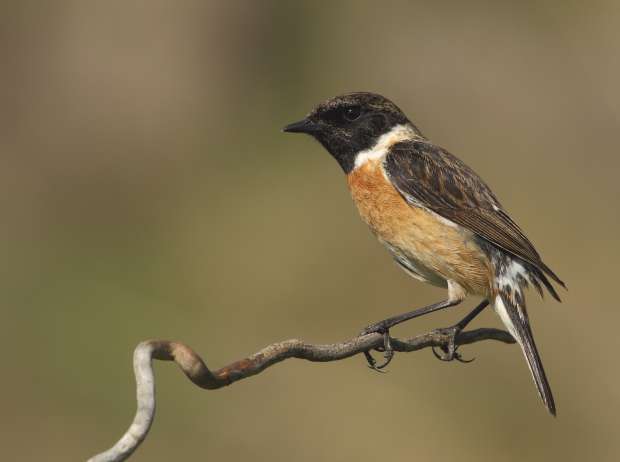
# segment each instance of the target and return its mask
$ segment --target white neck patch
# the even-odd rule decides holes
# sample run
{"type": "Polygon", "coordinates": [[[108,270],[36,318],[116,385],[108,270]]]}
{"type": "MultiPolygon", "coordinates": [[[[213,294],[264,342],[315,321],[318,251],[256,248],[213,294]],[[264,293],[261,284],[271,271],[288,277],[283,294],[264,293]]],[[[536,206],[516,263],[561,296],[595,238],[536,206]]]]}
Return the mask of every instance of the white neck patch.
{"type": "Polygon", "coordinates": [[[399,142],[415,138],[417,135],[411,125],[407,124],[401,124],[395,126],[387,133],[379,137],[375,145],[368,149],[359,152],[355,159],[354,170],[365,164],[368,161],[379,159],[385,156],[391,146],[399,142]]]}

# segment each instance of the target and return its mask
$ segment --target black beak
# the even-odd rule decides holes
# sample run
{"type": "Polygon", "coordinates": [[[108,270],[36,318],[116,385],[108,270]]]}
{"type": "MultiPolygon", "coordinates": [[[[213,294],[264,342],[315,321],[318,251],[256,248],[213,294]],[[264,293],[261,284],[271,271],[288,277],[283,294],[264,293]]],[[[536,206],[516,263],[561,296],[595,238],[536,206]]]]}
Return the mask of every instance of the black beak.
{"type": "Polygon", "coordinates": [[[314,133],[318,130],[319,126],[314,122],[307,118],[303,119],[303,120],[289,124],[283,128],[283,132],[294,133],[303,133],[310,134],[314,133]]]}

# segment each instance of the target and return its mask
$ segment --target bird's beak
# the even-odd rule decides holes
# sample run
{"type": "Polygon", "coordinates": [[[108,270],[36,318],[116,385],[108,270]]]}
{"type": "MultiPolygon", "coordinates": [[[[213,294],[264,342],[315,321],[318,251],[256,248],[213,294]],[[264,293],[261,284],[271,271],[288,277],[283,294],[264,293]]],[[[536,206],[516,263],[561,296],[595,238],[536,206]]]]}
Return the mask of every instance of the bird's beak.
{"type": "Polygon", "coordinates": [[[310,134],[314,133],[318,130],[319,126],[314,122],[308,118],[292,123],[288,125],[283,128],[283,132],[294,133],[303,133],[310,134]]]}

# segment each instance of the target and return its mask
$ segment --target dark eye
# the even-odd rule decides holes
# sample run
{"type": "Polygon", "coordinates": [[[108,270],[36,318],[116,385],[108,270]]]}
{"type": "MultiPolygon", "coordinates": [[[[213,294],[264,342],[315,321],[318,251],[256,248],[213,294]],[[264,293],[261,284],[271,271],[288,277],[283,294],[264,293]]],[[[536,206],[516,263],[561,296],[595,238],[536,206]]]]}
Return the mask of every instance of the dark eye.
{"type": "Polygon", "coordinates": [[[343,113],[344,117],[347,121],[353,121],[357,119],[361,114],[361,110],[359,106],[353,106],[345,108],[343,113]]]}
{"type": "Polygon", "coordinates": [[[360,117],[362,111],[360,106],[339,106],[341,107],[332,108],[321,113],[320,114],[321,119],[322,119],[330,124],[337,126],[346,126],[350,122],[354,121],[360,117]]]}

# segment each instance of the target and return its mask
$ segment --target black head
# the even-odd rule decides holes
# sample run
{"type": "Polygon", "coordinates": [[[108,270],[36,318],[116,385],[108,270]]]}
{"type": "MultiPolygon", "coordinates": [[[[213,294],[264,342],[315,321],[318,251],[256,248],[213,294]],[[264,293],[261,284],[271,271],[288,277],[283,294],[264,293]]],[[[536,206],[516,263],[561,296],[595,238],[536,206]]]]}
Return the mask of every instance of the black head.
{"type": "Polygon", "coordinates": [[[363,92],[357,92],[334,97],[321,103],[304,119],[286,126],[283,130],[288,132],[309,134],[319,141],[330,154],[335,158],[347,174],[353,169],[357,153],[372,147],[381,135],[388,133],[395,126],[408,124],[417,133],[417,131],[400,109],[388,99],[378,94],[363,92]]]}

